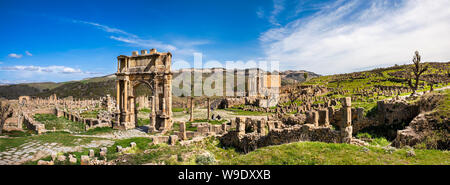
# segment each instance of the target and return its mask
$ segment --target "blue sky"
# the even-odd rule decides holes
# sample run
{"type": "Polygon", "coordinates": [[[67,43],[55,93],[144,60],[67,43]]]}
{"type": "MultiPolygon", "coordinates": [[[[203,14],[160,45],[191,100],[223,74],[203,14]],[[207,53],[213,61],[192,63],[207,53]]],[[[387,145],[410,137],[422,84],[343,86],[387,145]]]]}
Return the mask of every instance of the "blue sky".
{"type": "Polygon", "coordinates": [[[251,60],[280,61],[280,70],[295,69],[300,70],[304,69],[323,74],[332,74],[362,70],[380,66],[409,63],[414,51],[420,50],[425,60],[434,61],[448,61],[450,57],[448,50],[450,46],[450,23],[449,0],[396,0],[392,1],[380,0],[367,1],[361,0],[337,0],[331,1],[319,0],[243,0],[149,1],[120,1],[116,0],[102,1],[71,1],[1,0],[0,5],[0,16],[2,21],[0,31],[0,83],[8,83],[79,80],[83,78],[111,74],[116,70],[116,57],[123,54],[130,55],[133,50],[156,48],[161,52],[171,51],[174,57],[174,62],[181,61],[192,63],[194,51],[203,53],[203,61],[247,61],[251,60]]]}

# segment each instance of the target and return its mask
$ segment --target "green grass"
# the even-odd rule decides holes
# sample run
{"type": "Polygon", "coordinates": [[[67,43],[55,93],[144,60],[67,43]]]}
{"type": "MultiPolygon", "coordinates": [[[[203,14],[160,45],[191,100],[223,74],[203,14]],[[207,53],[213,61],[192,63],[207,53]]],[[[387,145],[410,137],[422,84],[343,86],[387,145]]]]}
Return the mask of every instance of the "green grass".
{"type": "Polygon", "coordinates": [[[139,110],[139,112],[148,113],[149,113],[152,111],[148,108],[143,108],[139,110]]]}
{"type": "Polygon", "coordinates": [[[57,130],[64,130],[66,129],[73,132],[83,132],[85,129],[84,123],[78,122],[74,122],[63,117],[59,117],[59,119],[56,115],[52,114],[35,114],[34,117],[35,120],[45,125],[46,130],[53,130],[54,127],[57,130]]]}
{"type": "Polygon", "coordinates": [[[13,138],[0,138],[0,152],[2,152],[10,148],[18,147],[19,146],[27,142],[27,138],[25,137],[17,137],[13,138]]]}
{"type": "MultiPolygon", "coordinates": [[[[219,141],[214,137],[209,137],[202,141],[183,146],[179,144],[170,147],[166,144],[150,145],[151,139],[145,138],[134,138],[117,140],[113,146],[109,147],[107,156],[108,160],[113,160],[118,158],[127,160],[119,160],[118,164],[134,164],[157,163],[183,165],[188,164],[193,165],[198,164],[198,158],[201,153],[208,152],[212,154],[217,161],[212,164],[229,165],[450,165],[450,153],[447,151],[415,149],[416,156],[408,157],[407,154],[408,149],[398,149],[391,153],[383,148],[373,146],[363,147],[346,144],[325,143],[317,142],[299,142],[260,148],[254,151],[245,154],[237,152],[232,148],[225,148],[221,146],[219,141]],[[116,146],[129,147],[131,142],[137,143],[137,148],[131,151],[126,155],[119,155],[116,151],[116,146]]],[[[73,152],[80,162],[80,155],[88,155],[88,148],[81,152],[73,152]]],[[[360,134],[360,136],[371,137],[370,135],[364,134],[360,134]]],[[[94,149],[97,156],[100,149],[94,149]]],[[[34,164],[37,162],[30,162],[26,164],[34,164]]]]}
{"type": "MultiPolygon", "coordinates": [[[[406,81],[401,82],[402,78],[395,76],[395,72],[403,72],[407,68],[411,67],[411,65],[406,66],[398,66],[381,69],[377,69],[349,74],[333,75],[316,77],[302,83],[306,85],[322,85],[331,88],[338,88],[348,91],[342,95],[330,93],[322,96],[329,95],[330,98],[339,98],[352,96],[360,98],[362,100],[352,101],[353,107],[361,107],[365,108],[365,113],[368,114],[377,105],[375,101],[394,97],[395,95],[389,97],[376,94],[376,93],[372,96],[363,96],[352,91],[359,89],[360,90],[369,92],[376,86],[388,86],[409,87],[406,81]]],[[[430,65],[429,70],[424,74],[431,74],[433,73],[443,75],[446,71],[443,72],[434,67],[434,65],[430,65]]],[[[427,85],[416,92],[428,91],[431,87],[427,85]]],[[[438,84],[435,88],[442,87],[443,84],[438,84]]],[[[412,93],[402,93],[401,96],[408,95],[412,93]]],[[[438,64],[448,66],[449,62],[445,64],[438,64]]],[[[424,80],[420,82],[427,84],[424,80]]]]}
{"type": "Polygon", "coordinates": [[[98,110],[93,110],[91,111],[86,111],[81,113],[80,116],[84,118],[92,118],[96,119],[99,112],[98,110]]]}
{"type": "Polygon", "coordinates": [[[450,89],[448,89],[443,92],[445,95],[445,96],[439,103],[438,107],[436,109],[438,114],[441,119],[440,121],[443,121],[442,118],[449,118],[450,116],[450,89]]]}
{"type": "Polygon", "coordinates": [[[114,129],[110,127],[96,127],[98,128],[91,129],[87,131],[82,133],[84,135],[94,135],[104,133],[110,133],[114,131],[114,129]]]}
{"type": "MultiPolygon", "coordinates": [[[[172,108],[172,112],[182,112],[186,109],[183,108],[172,108]]],[[[144,109],[140,109],[139,112],[150,113],[151,111],[151,109],[147,108],[142,108],[144,109]]]]}
{"type": "Polygon", "coordinates": [[[35,141],[43,143],[58,143],[63,145],[64,146],[77,146],[89,143],[94,140],[96,140],[99,138],[87,137],[82,137],[74,136],[69,133],[65,132],[48,132],[50,133],[46,133],[39,135],[20,137],[4,138],[0,138],[0,151],[4,151],[9,148],[17,147],[23,144],[28,142],[35,141]]]}
{"type": "Polygon", "coordinates": [[[183,108],[172,108],[172,112],[182,112],[186,109],[183,108]]]}
{"type": "Polygon", "coordinates": [[[221,124],[226,122],[228,121],[223,119],[221,120],[215,120],[199,119],[195,119],[194,121],[190,122],[185,122],[188,123],[194,123],[205,122],[215,125],[221,125],[221,124]]]}
{"type": "Polygon", "coordinates": [[[368,139],[372,141],[368,143],[375,146],[383,146],[381,147],[387,146],[391,144],[387,139],[383,137],[379,137],[373,136],[369,133],[365,132],[361,132],[356,135],[356,138],[363,139],[368,139]]]}
{"type": "Polygon", "coordinates": [[[35,133],[33,132],[35,131],[28,130],[24,130],[26,131],[3,131],[2,136],[15,137],[21,137],[30,136],[35,133]]]}
{"type": "Polygon", "coordinates": [[[136,125],[140,126],[149,125],[150,123],[150,119],[148,119],[138,118],[138,124],[136,125]]]}
{"type": "Polygon", "coordinates": [[[52,132],[50,133],[46,133],[38,136],[34,136],[29,139],[31,139],[46,143],[59,143],[65,146],[78,146],[84,144],[89,143],[92,141],[98,139],[96,138],[86,137],[82,137],[74,136],[69,133],[65,132],[52,132]]]}
{"type": "Polygon", "coordinates": [[[254,111],[247,111],[237,108],[227,108],[224,110],[230,111],[235,115],[252,116],[263,116],[271,114],[271,113],[262,112],[254,111]]]}
{"type": "Polygon", "coordinates": [[[416,156],[412,157],[407,157],[406,153],[406,149],[401,149],[397,150],[391,154],[387,152],[383,149],[378,147],[366,147],[369,151],[364,151],[362,147],[353,145],[312,142],[301,142],[297,143],[294,143],[261,148],[247,154],[237,156],[230,160],[224,161],[220,164],[233,165],[246,165],[250,164],[255,165],[336,165],[406,165],[410,164],[425,165],[450,165],[450,153],[436,150],[415,150],[416,156]]]}
{"type": "MultiPolygon", "coordinates": [[[[186,122],[186,131],[197,131],[197,127],[193,127],[191,122],[186,122]]],[[[172,127],[172,132],[170,133],[173,133],[173,131],[179,131],[180,129],[179,125],[181,125],[177,122],[175,122],[172,127]]]]}
{"type": "Polygon", "coordinates": [[[158,145],[148,148],[152,151],[145,153],[139,152],[135,154],[126,156],[128,161],[120,164],[133,164],[156,163],[174,164],[178,165],[193,164],[198,164],[196,160],[199,154],[206,151],[213,154],[217,162],[213,164],[228,165],[410,165],[414,164],[419,165],[450,165],[450,153],[446,151],[430,150],[415,150],[416,156],[408,157],[406,153],[408,149],[399,149],[392,153],[389,152],[380,147],[362,147],[353,145],[313,142],[300,142],[260,148],[254,151],[245,154],[237,152],[232,148],[223,148],[220,144],[218,140],[213,137],[209,137],[203,141],[186,146],[182,146],[178,144],[176,146],[158,145]]]}

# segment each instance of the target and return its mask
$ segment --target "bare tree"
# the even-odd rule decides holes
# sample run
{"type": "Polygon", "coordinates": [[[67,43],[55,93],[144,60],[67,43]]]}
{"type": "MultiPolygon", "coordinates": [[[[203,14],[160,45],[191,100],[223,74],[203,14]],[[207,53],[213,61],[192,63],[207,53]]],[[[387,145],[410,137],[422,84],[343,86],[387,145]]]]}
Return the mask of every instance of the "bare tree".
{"type": "Polygon", "coordinates": [[[413,91],[413,94],[415,94],[418,89],[420,78],[420,77],[424,72],[428,70],[428,66],[427,65],[423,65],[419,62],[421,62],[421,56],[420,56],[418,51],[416,51],[414,56],[413,59],[413,63],[414,65],[411,70],[412,70],[413,76],[410,71],[409,73],[408,71],[408,84],[413,91]],[[414,77],[415,82],[414,85],[412,81],[414,77]]]}
{"type": "Polygon", "coordinates": [[[0,101],[0,135],[2,134],[4,125],[6,121],[6,119],[12,117],[13,112],[10,105],[6,100],[2,99],[0,101]]]}

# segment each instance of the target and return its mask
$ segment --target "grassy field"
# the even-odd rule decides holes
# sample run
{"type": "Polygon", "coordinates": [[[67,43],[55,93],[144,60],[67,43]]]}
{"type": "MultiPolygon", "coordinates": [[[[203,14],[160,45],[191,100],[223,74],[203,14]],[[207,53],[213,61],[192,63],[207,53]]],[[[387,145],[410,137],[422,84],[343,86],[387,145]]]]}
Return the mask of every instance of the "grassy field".
{"type": "Polygon", "coordinates": [[[99,112],[99,110],[94,110],[90,111],[86,111],[80,114],[80,116],[82,116],[84,118],[92,118],[96,119],[99,112]]]}
{"type": "Polygon", "coordinates": [[[267,147],[259,149],[244,155],[240,155],[230,160],[222,161],[221,164],[239,165],[254,164],[279,165],[410,165],[414,164],[419,165],[450,165],[450,154],[448,151],[428,150],[415,150],[416,156],[408,157],[407,154],[407,149],[399,149],[390,154],[390,152],[378,147],[367,147],[365,148],[353,145],[343,144],[334,144],[314,142],[303,142],[299,143],[294,143],[267,147]]]}
{"type": "Polygon", "coordinates": [[[36,141],[44,143],[57,143],[61,144],[65,146],[76,146],[88,143],[98,138],[88,137],[80,137],[74,136],[69,133],[65,132],[53,132],[51,133],[46,133],[39,135],[20,137],[0,138],[0,151],[4,151],[9,148],[17,147],[25,143],[33,141],[36,141]]]}
{"type": "Polygon", "coordinates": [[[256,111],[248,111],[237,108],[226,108],[225,110],[233,112],[231,113],[235,115],[250,116],[265,116],[273,113],[260,112],[256,111]]]}
{"type": "MultiPolygon", "coordinates": [[[[361,100],[352,101],[352,107],[361,107],[365,109],[365,113],[368,114],[371,110],[376,109],[376,101],[393,97],[397,95],[390,96],[386,96],[375,93],[371,96],[360,96],[356,90],[362,90],[368,92],[373,90],[377,86],[388,86],[409,87],[405,79],[395,74],[400,73],[405,73],[405,69],[412,66],[410,65],[403,66],[396,66],[388,68],[376,69],[368,71],[359,72],[348,74],[333,75],[316,77],[302,83],[306,85],[321,85],[330,88],[338,88],[347,92],[341,95],[330,92],[321,96],[327,96],[331,98],[338,98],[354,96],[358,96],[361,100]]],[[[427,63],[429,67],[428,71],[423,74],[424,75],[436,74],[444,76],[447,76],[446,71],[441,71],[436,68],[436,65],[450,67],[450,63],[433,64],[427,63]]],[[[429,82],[424,81],[420,81],[424,86],[416,92],[429,91],[430,89],[429,82]]],[[[446,85],[438,83],[433,87],[436,89],[446,85]]],[[[412,93],[402,93],[401,96],[408,95],[412,93]]],[[[336,108],[339,108],[339,104],[336,108]]]]}
{"type": "MultiPolygon", "coordinates": [[[[353,145],[313,142],[299,142],[261,148],[246,154],[237,152],[232,148],[223,148],[220,144],[218,140],[213,137],[209,137],[203,141],[186,146],[178,144],[174,146],[169,146],[166,144],[148,145],[152,139],[144,138],[135,138],[120,140],[116,140],[115,144],[108,148],[108,152],[107,159],[111,160],[120,158],[118,164],[145,164],[149,163],[158,164],[170,164],[185,165],[206,164],[237,165],[450,165],[450,154],[448,151],[430,150],[422,150],[418,149],[414,150],[415,156],[407,156],[407,152],[413,149],[390,149],[374,146],[362,147],[353,145]],[[121,155],[114,151],[117,145],[124,147],[128,147],[130,142],[137,142],[137,148],[129,151],[127,155],[121,155]],[[205,153],[210,155],[207,157],[205,161],[205,153]]],[[[78,157],[88,154],[88,148],[85,151],[72,153],[78,157]]],[[[99,150],[95,148],[97,156],[99,150]]]]}
{"type": "Polygon", "coordinates": [[[82,132],[85,130],[84,123],[78,122],[74,122],[63,117],[57,117],[56,115],[52,114],[35,114],[34,117],[35,120],[45,125],[46,130],[53,130],[54,127],[57,130],[66,130],[66,129],[72,132],[82,132]]]}

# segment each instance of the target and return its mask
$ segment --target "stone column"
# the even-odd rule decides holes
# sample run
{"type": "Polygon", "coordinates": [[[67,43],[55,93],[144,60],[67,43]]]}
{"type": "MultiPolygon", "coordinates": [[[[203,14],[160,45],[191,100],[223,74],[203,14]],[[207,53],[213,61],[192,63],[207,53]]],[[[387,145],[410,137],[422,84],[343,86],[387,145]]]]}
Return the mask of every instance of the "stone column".
{"type": "Polygon", "coordinates": [[[319,115],[317,111],[312,111],[312,116],[313,114],[312,121],[313,121],[312,124],[316,125],[314,126],[319,126],[319,115]]]}
{"type": "Polygon", "coordinates": [[[207,98],[207,119],[209,122],[210,119],[210,115],[211,117],[210,112],[211,105],[210,102],[210,98],[207,98]]]}
{"type": "Polygon", "coordinates": [[[274,128],[274,121],[268,121],[267,123],[269,132],[273,130],[274,128]]]}
{"type": "Polygon", "coordinates": [[[265,125],[266,121],[263,119],[259,120],[257,120],[257,131],[259,134],[266,135],[265,125]]]}
{"type": "Polygon", "coordinates": [[[325,127],[329,126],[329,116],[328,109],[321,109],[323,110],[319,110],[319,126],[327,126],[325,127]]]}
{"type": "Polygon", "coordinates": [[[233,128],[236,128],[236,121],[237,120],[233,119],[231,121],[231,126],[229,127],[233,128]]]}
{"type": "Polygon", "coordinates": [[[180,132],[182,135],[181,139],[183,140],[187,140],[186,133],[186,123],[184,122],[180,122],[180,132]]]}
{"type": "Polygon", "coordinates": [[[341,128],[341,134],[342,142],[345,143],[350,143],[352,139],[352,130],[353,130],[352,126],[351,107],[351,99],[350,97],[346,97],[345,99],[344,97],[342,104],[344,113],[343,118],[343,124],[341,128]]]}
{"type": "Polygon", "coordinates": [[[192,121],[190,122],[194,121],[193,115],[194,107],[194,103],[193,102],[194,98],[192,96],[190,99],[190,117],[189,121],[192,121]]]}
{"type": "Polygon", "coordinates": [[[309,122],[309,123],[314,125],[315,126],[319,126],[319,116],[317,111],[311,110],[312,111],[308,111],[307,114],[307,122],[309,122]]]}
{"type": "Polygon", "coordinates": [[[150,124],[150,128],[153,132],[155,130],[156,122],[156,115],[155,110],[156,112],[155,108],[156,108],[155,96],[152,96],[151,99],[151,112],[150,116],[151,120],[150,124]]]}
{"type": "Polygon", "coordinates": [[[236,128],[237,126],[236,130],[238,131],[238,135],[244,135],[245,133],[245,129],[246,125],[245,124],[246,118],[244,117],[236,117],[236,128]]]}
{"type": "Polygon", "coordinates": [[[128,81],[125,80],[124,83],[124,99],[123,97],[124,101],[123,100],[124,104],[124,108],[125,116],[125,120],[123,120],[121,121],[128,122],[128,81]]]}
{"type": "Polygon", "coordinates": [[[226,133],[227,131],[227,127],[226,123],[222,123],[222,133],[226,133]]]}

